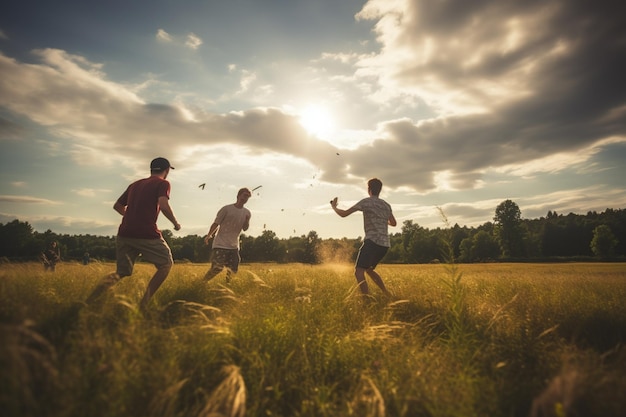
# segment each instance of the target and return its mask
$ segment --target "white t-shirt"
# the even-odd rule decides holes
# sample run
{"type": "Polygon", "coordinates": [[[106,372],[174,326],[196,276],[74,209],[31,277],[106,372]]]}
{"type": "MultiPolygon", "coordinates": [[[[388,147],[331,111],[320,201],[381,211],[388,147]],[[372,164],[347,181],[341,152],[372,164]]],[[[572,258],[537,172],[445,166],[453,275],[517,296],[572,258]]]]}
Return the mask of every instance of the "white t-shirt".
{"type": "Polygon", "coordinates": [[[388,220],[392,213],[391,206],[385,201],[375,196],[371,196],[361,200],[352,207],[363,212],[363,216],[365,235],[365,239],[369,239],[380,246],[390,247],[390,241],[388,233],[388,220]]]}
{"type": "Polygon", "coordinates": [[[219,228],[212,245],[213,248],[234,249],[239,249],[239,236],[245,223],[246,217],[250,218],[251,214],[247,208],[238,208],[233,204],[222,207],[217,214],[214,223],[218,224],[219,228]]]}

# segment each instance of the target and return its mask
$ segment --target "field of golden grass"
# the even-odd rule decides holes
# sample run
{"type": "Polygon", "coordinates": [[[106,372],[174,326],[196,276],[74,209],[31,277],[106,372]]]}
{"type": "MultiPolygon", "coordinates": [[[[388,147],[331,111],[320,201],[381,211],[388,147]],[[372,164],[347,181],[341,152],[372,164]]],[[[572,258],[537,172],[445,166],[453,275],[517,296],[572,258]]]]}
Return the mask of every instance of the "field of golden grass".
{"type": "Polygon", "coordinates": [[[496,416],[623,416],[626,404],[622,397],[626,389],[626,265],[614,263],[419,265],[382,265],[377,269],[394,295],[386,298],[371,284],[372,296],[364,300],[357,293],[351,265],[244,264],[231,284],[226,286],[223,273],[208,283],[201,280],[209,265],[177,264],[144,314],[137,307],[154,267],[140,263],[133,276],[125,278],[95,305],[82,304],[101,277],[113,270],[114,264],[93,263],[86,266],[65,262],[53,273],[45,273],[39,264],[0,264],[0,387],[0,411],[10,416],[202,416],[496,416]]]}

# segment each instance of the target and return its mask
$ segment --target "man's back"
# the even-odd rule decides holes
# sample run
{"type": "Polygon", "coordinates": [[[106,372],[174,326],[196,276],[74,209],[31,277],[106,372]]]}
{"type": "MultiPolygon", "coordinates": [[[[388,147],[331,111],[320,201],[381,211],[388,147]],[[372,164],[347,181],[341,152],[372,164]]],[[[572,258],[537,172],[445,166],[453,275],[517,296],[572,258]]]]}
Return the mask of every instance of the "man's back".
{"type": "Polygon", "coordinates": [[[160,238],[161,234],[157,227],[156,223],[160,210],[158,202],[159,197],[165,196],[169,198],[169,194],[170,186],[168,181],[162,178],[155,176],[139,180],[131,184],[118,200],[117,202],[127,207],[117,234],[124,237],[137,238],[145,238],[149,239],[160,238]]]}
{"type": "Polygon", "coordinates": [[[375,196],[370,196],[358,202],[355,206],[357,209],[363,212],[365,239],[369,239],[379,245],[389,247],[390,243],[388,233],[388,221],[392,211],[391,206],[385,201],[375,196]]]}
{"type": "Polygon", "coordinates": [[[233,204],[231,204],[221,208],[216,215],[215,223],[219,224],[219,230],[215,238],[212,247],[214,248],[233,249],[239,249],[239,236],[245,223],[246,219],[250,217],[250,212],[246,207],[238,208],[233,204]]]}

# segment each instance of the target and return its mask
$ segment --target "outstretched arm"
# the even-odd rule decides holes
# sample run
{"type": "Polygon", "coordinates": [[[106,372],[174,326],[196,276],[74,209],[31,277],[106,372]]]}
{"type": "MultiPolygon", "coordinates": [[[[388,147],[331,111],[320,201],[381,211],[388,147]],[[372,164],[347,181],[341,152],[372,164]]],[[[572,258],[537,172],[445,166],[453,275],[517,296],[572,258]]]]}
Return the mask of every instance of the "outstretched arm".
{"type": "Polygon", "coordinates": [[[338,208],[337,205],[338,199],[336,196],[334,199],[330,201],[331,206],[336,213],[341,217],[345,217],[353,213],[358,210],[354,207],[354,206],[346,210],[338,208]]]}

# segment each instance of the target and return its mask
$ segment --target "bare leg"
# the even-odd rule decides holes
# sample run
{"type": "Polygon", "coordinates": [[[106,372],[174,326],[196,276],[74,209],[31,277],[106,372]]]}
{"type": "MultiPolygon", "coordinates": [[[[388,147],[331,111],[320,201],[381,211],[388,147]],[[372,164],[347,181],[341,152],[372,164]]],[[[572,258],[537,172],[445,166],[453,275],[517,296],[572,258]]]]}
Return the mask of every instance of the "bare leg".
{"type": "Polygon", "coordinates": [[[152,296],[158,289],[167,277],[172,267],[172,264],[166,264],[157,267],[157,270],[150,281],[147,287],[140,305],[140,309],[144,309],[147,305],[152,296]]]}
{"type": "Polygon", "coordinates": [[[93,302],[100,297],[103,293],[114,285],[122,278],[119,274],[115,273],[111,273],[103,278],[93,291],[89,297],[87,298],[86,303],[89,304],[93,302]]]}
{"type": "Polygon", "coordinates": [[[204,276],[204,280],[208,281],[215,277],[217,275],[222,271],[224,267],[222,266],[216,265],[214,264],[204,276]]]}
{"type": "Polygon", "coordinates": [[[391,294],[386,288],[382,279],[379,274],[372,269],[367,269],[365,272],[383,292],[386,295],[390,296],[391,294]]]}
{"type": "Polygon", "coordinates": [[[364,268],[356,267],[355,270],[355,276],[360,289],[361,293],[365,295],[369,294],[368,284],[367,283],[365,277],[365,270],[364,268]]]}

